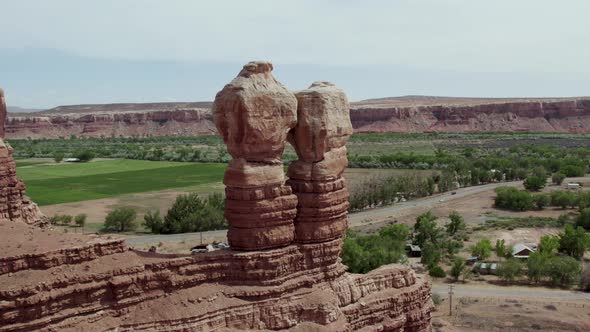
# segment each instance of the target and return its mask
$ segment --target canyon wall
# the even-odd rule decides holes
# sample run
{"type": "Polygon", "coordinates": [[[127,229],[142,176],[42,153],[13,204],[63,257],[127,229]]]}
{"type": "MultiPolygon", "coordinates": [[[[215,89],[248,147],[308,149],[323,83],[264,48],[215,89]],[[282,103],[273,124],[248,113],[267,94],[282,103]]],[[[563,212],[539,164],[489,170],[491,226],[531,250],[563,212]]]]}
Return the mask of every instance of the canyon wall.
{"type": "MultiPolygon", "coordinates": [[[[446,132],[525,131],[579,133],[590,133],[590,98],[540,99],[530,100],[508,99],[437,99],[424,101],[426,97],[399,102],[401,97],[381,100],[370,100],[352,103],[350,115],[355,132],[446,132]]],[[[43,112],[31,113],[10,113],[6,122],[6,137],[11,138],[54,138],[75,136],[101,137],[122,136],[188,136],[212,134],[216,133],[213,117],[209,109],[211,103],[168,103],[166,104],[128,104],[65,106],[43,112]]]]}

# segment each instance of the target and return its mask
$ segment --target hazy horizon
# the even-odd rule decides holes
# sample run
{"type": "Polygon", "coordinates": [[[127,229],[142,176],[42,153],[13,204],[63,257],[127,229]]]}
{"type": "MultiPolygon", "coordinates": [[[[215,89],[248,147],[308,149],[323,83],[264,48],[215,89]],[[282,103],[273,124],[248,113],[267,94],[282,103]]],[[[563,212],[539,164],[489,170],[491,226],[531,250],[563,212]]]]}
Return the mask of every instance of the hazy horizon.
{"type": "Polygon", "coordinates": [[[590,56],[590,24],[585,16],[590,8],[590,2],[579,0],[561,2],[524,0],[518,2],[503,0],[487,3],[465,0],[336,1],[286,1],[258,0],[246,2],[226,0],[210,3],[176,0],[164,2],[147,0],[107,1],[92,3],[69,0],[57,0],[49,2],[0,0],[5,15],[0,22],[0,29],[5,32],[0,47],[0,86],[5,89],[8,105],[26,108],[48,109],[59,105],[142,102],[211,101],[217,91],[237,74],[243,64],[252,60],[268,60],[274,62],[274,76],[292,90],[304,89],[314,80],[329,80],[344,89],[352,101],[407,95],[507,98],[524,97],[569,97],[590,95],[590,67],[587,63],[590,56]]]}

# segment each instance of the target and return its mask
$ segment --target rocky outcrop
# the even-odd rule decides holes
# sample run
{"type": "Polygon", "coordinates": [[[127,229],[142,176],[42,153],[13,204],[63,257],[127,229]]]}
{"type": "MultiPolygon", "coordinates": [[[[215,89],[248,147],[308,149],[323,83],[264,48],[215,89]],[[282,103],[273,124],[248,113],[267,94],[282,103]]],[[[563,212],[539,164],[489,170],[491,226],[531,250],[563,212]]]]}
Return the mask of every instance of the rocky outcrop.
{"type": "Polygon", "coordinates": [[[295,126],[297,118],[297,101],[294,95],[290,92],[272,76],[272,64],[265,62],[251,62],[244,66],[238,76],[222,89],[216,96],[213,108],[214,119],[218,130],[223,139],[232,158],[225,173],[224,180],[226,187],[225,216],[229,224],[228,239],[232,248],[247,250],[267,249],[288,245],[293,241],[293,218],[295,217],[297,200],[285,183],[281,158],[285,145],[288,132],[295,126]]]}
{"type": "Polygon", "coordinates": [[[296,93],[298,104],[298,123],[289,136],[289,142],[294,146],[299,159],[291,163],[288,170],[289,183],[298,198],[297,215],[295,221],[295,240],[302,243],[319,242],[342,237],[347,227],[348,193],[342,175],[348,164],[346,154],[346,144],[352,133],[352,127],[349,116],[349,104],[343,91],[328,82],[315,82],[307,89],[296,93]]]}
{"type": "MultiPolygon", "coordinates": [[[[4,129],[0,121],[0,222],[12,221],[21,222],[34,225],[43,225],[47,223],[47,219],[41,212],[36,204],[31,201],[25,194],[25,188],[23,182],[18,179],[16,175],[16,165],[12,157],[13,151],[11,147],[3,141],[3,137],[4,129]]],[[[5,118],[6,110],[3,91],[0,88],[0,119],[5,118]]]]}
{"type": "Polygon", "coordinates": [[[409,106],[389,106],[387,102],[376,104],[369,102],[360,102],[355,104],[351,110],[351,119],[356,132],[496,132],[501,131],[505,132],[518,131],[584,133],[590,133],[590,99],[574,99],[492,102],[480,101],[476,104],[409,106]]]}
{"type": "Polygon", "coordinates": [[[308,89],[297,94],[297,98],[271,76],[271,63],[256,62],[247,64],[237,77],[218,94],[214,108],[217,127],[233,158],[223,179],[227,186],[225,208],[230,227],[228,233],[231,249],[193,255],[164,255],[127,249],[121,241],[90,240],[83,244],[80,235],[57,233],[19,223],[0,223],[0,242],[7,243],[0,257],[0,332],[17,331],[225,331],[248,330],[329,331],[394,331],[429,332],[432,305],[429,282],[406,266],[388,265],[364,275],[349,274],[339,258],[346,226],[347,193],[342,176],[346,163],[345,145],[351,132],[346,95],[340,90],[326,82],[315,83],[308,89]],[[289,168],[290,186],[286,185],[280,158],[288,135],[300,158],[289,168]]]}

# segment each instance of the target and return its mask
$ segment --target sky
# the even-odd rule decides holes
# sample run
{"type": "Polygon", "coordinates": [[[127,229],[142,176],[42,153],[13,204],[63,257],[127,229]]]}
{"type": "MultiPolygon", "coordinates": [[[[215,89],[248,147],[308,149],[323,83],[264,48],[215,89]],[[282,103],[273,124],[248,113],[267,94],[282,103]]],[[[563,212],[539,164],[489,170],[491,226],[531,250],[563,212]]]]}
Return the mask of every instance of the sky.
{"type": "Polygon", "coordinates": [[[350,100],[407,95],[426,95],[480,97],[550,97],[590,95],[590,0],[247,0],[222,0],[208,1],[186,0],[105,0],[97,1],[61,0],[0,0],[0,86],[5,89],[8,105],[32,108],[48,108],[65,104],[212,100],[217,92],[238,73],[242,65],[252,60],[272,60],[276,78],[293,90],[303,89],[316,80],[329,80],[346,90],[350,100]]]}

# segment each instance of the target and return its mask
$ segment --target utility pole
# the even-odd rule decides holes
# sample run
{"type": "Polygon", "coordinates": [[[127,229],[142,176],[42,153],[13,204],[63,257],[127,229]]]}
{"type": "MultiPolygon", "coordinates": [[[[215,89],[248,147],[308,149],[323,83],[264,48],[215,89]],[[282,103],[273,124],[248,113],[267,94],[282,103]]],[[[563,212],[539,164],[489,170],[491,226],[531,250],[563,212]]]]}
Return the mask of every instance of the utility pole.
{"type": "Polygon", "coordinates": [[[452,285],[449,285],[449,316],[452,316],[452,297],[454,293],[454,285],[450,284],[452,285]]]}

